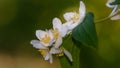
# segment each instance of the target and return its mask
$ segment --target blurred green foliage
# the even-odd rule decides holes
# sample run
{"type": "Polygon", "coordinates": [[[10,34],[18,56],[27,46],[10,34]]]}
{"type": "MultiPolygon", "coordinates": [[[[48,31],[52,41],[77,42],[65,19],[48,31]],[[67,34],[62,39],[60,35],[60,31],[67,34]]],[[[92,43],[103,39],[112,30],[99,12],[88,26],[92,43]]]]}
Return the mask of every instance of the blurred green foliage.
{"type": "MultiPolygon", "coordinates": [[[[0,0],[0,52],[4,52],[8,53],[13,54],[23,53],[33,55],[39,55],[34,48],[30,45],[30,41],[33,39],[36,39],[35,32],[35,30],[40,29],[48,29],[52,27],[52,20],[54,17],[58,17],[62,19],[64,21],[62,17],[63,17],[63,14],[67,11],[73,11],[74,9],[73,7],[75,7],[75,9],[79,7],[79,0],[0,0]]],[[[80,54],[81,57],[80,58],[81,68],[120,68],[120,26],[120,21],[115,21],[107,20],[100,23],[95,23],[98,37],[99,46],[98,44],[98,50],[96,51],[92,50],[88,48],[83,49],[80,54]]],[[[97,0],[99,1],[93,0],[82,0],[85,2],[87,9],[87,11],[90,11],[94,13],[95,17],[95,21],[96,21],[105,17],[109,15],[109,14],[112,10],[106,7],[105,4],[108,1],[106,0],[97,0]]]]}

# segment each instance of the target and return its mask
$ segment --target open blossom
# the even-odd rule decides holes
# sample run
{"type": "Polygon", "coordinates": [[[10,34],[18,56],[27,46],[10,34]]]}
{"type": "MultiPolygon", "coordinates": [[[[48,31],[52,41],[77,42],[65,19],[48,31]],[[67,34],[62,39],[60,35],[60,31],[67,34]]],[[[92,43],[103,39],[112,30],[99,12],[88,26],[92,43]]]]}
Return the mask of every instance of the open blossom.
{"type": "Polygon", "coordinates": [[[41,54],[44,58],[44,60],[49,60],[51,64],[53,61],[52,55],[54,54],[59,56],[63,56],[65,54],[70,60],[71,61],[72,61],[72,57],[70,53],[66,50],[65,49],[61,49],[61,47],[60,47],[62,43],[62,39],[67,33],[67,29],[64,25],[63,27],[61,20],[58,18],[54,18],[52,24],[53,22],[53,29],[44,31],[42,30],[38,30],[36,31],[36,35],[39,40],[32,40],[31,43],[33,46],[34,47],[38,49],[39,49],[39,50],[41,54]]]}
{"type": "Polygon", "coordinates": [[[53,25],[53,30],[56,32],[57,36],[55,34],[55,37],[62,36],[60,37],[64,37],[67,33],[67,28],[64,26],[63,25],[60,19],[58,18],[54,18],[52,23],[53,25]]]}
{"type": "Polygon", "coordinates": [[[68,27],[68,31],[71,31],[73,29],[84,20],[86,12],[86,9],[84,4],[81,0],[80,2],[80,6],[78,14],[77,12],[68,12],[63,15],[64,18],[67,22],[63,24],[64,26],[68,27]]]}
{"type": "Polygon", "coordinates": [[[44,58],[44,60],[49,60],[51,64],[53,62],[52,58],[53,60],[52,55],[51,53],[50,55],[49,48],[43,45],[37,40],[32,40],[31,43],[35,48],[39,49],[39,51],[44,58]]]}
{"type": "MultiPolygon", "coordinates": [[[[110,4],[116,0],[108,0],[106,4],[106,6],[113,9],[109,16],[111,17],[112,16],[116,15],[120,10],[118,6],[119,5],[112,5],[110,4]]],[[[117,15],[117,17],[118,17],[118,16],[117,15]]],[[[113,19],[112,18],[112,20],[113,20],[113,19]]]]}
{"type": "Polygon", "coordinates": [[[53,35],[51,31],[50,30],[48,31],[49,30],[44,31],[40,30],[37,30],[36,33],[36,35],[39,40],[33,40],[30,42],[33,46],[34,47],[38,49],[39,49],[39,50],[41,54],[44,58],[46,60],[50,60],[50,63],[52,63],[52,56],[49,51],[49,46],[52,46],[53,40],[53,35]]]}
{"type": "Polygon", "coordinates": [[[85,16],[86,10],[84,3],[81,1],[80,0],[80,4],[79,13],[75,12],[69,12],[64,14],[64,17],[67,22],[63,24],[62,23],[60,19],[58,18],[54,18],[52,24],[53,24],[53,28],[49,30],[44,31],[42,30],[36,30],[36,35],[38,39],[39,40],[33,40],[30,42],[33,46],[34,47],[38,49],[39,49],[39,50],[41,54],[44,58],[44,60],[49,60],[51,64],[53,61],[52,55],[54,55],[61,56],[66,55],[71,62],[73,61],[72,56],[64,47],[62,47],[63,40],[62,40],[69,32],[70,31],[83,21],[85,16]]]}
{"type": "Polygon", "coordinates": [[[53,42],[53,35],[51,30],[45,30],[47,31],[40,30],[36,30],[36,35],[42,45],[43,44],[45,46],[51,46],[51,45],[53,42]]]}
{"type": "Polygon", "coordinates": [[[62,25],[62,23],[59,18],[54,18],[52,24],[53,22],[53,37],[54,35],[55,42],[50,50],[50,54],[54,54],[58,56],[63,56],[64,54],[68,57],[70,61],[74,61],[72,59],[72,55],[65,49],[62,47],[61,48],[62,43],[62,39],[67,33],[67,28],[66,27],[62,25]]]}
{"type": "Polygon", "coordinates": [[[63,26],[61,20],[58,18],[54,18],[52,24],[53,22],[53,28],[52,32],[53,30],[53,35],[55,42],[54,47],[58,48],[62,43],[62,39],[67,33],[67,28],[63,26]]]}

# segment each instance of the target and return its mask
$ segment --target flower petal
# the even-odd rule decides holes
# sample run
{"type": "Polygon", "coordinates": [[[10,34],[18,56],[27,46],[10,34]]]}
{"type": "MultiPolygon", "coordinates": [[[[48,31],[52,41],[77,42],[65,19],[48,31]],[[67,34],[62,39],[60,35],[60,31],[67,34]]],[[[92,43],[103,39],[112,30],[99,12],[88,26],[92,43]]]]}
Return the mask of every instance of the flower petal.
{"type": "Polygon", "coordinates": [[[111,5],[109,4],[115,1],[116,0],[108,0],[106,4],[106,6],[110,8],[114,8],[115,6],[116,5],[111,5]]]}
{"type": "Polygon", "coordinates": [[[63,26],[61,20],[58,18],[54,18],[53,21],[53,29],[56,29],[57,28],[60,35],[63,37],[66,35],[67,31],[66,27],[63,26]]]}
{"type": "Polygon", "coordinates": [[[51,54],[57,54],[63,52],[58,48],[52,47],[50,51],[51,54]]]}
{"type": "Polygon", "coordinates": [[[73,24],[69,27],[69,30],[73,30],[76,26],[82,22],[80,19],[81,22],[77,22],[73,24]]]}
{"type": "Polygon", "coordinates": [[[74,12],[67,12],[69,13],[65,13],[63,16],[66,21],[70,21],[72,17],[73,18],[75,14],[74,12]]]}
{"type": "Polygon", "coordinates": [[[53,58],[51,53],[50,56],[49,60],[52,65],[53,62],[53,58]]]}
{"type": "Polygon", "coordinates": [[[62,31],[60,32],[62,37],[63,37],[67,34],[68,30],[68,27],[62,26],[62,31]]]}
{"type": "Polygon", "coordinates": [[[120,14],[114,16],[110,19],[113,20],[119,20],[120,18],[120,14]]]}
{"type": "MultiPolygon", "coordinates": [[[[63,26],[66,27],[67,33],[68,34],[70,30],[71,32],[72,28],[71,28],[73,24],[73,22],[71,21],[64,23],[63,26]]],[[[75,23],[74,22],[74,24],[75,24],[75,23]]]]}
{"type": "Polygon", "coordinates": [[[62,23],[60,19],[58,18],[54,18],[52,24],[53,22],[53,28],[55,29],[58,28],[56,29],[61,30],[62,26],[62,23]]]}
{"type": "Polygon", "coordinates": [[[50,37],[51,41],[52,41],[54,37],[51,29],[50,31],[49,29],[48,34],[50,37]]]}
{"type": "Polygon", "coordinates": [[[85,4],[81,1],[80,0],[80,5],[79,12],[80,18],[80,22],[82,22],[84,18],[86,13],[86,9],[85,4]]]}
{"type": "Polygon", "coordinates": [[[109,16],[113,16],[113,15],[117,14],[117,13],[119,10],[118,5],[115,5],[115,6],[112,12],[111,12],[109,16]]]}
{"type": "Polygon", "coordinates": [[[67,28],[66,29],[67,34],[71,32],[71,30],[75,28],[79,23],[79,22],[74,23],[70,21],[71,22],[67,22],[62,25],[67,28]]]}
{"type": "Polygon", "coordinates": [[[48,53],[44,56],[44,60],[49,60],[50,56],[50,54],[48,53]]]}
{"type": "Polygon", "coordinates": [[[73,24],[73,22],[67,22],[63,24],[64,27],[68,27],[72,25],[70,24],[73,24]]]}
{"type": "Polygon", "coordinates": [[[71,62],[73,61],[72,56],[67,50],[64,50],[64,54],[68,57],[71,62]]]}
{"type": "Polygon", "coordinates": [[[45,36],[46,32],[42,30],[36,30],[36,35],[39,40],[41,40],[41,38],[43,38],[45,36]]]}
{"type": "Polygon", "coordinates": [[[50,43],[47,43],[41,42],[42,45],[46,47],[51,46],[50,43]]]}
{"type": "Polygon", "coordinates": [[[62,37],[59,37],[56,41],[54,45],[55,48],[59,48],[59,47],[62,43],[62,37]]]}
{"type": "Polygon", "coordinates": [[[33,40],[30,42],[33,46],[34,47],[38,49],[46,49],[46,47],[41,44],[40,41],[36,40],[33,40]]]}

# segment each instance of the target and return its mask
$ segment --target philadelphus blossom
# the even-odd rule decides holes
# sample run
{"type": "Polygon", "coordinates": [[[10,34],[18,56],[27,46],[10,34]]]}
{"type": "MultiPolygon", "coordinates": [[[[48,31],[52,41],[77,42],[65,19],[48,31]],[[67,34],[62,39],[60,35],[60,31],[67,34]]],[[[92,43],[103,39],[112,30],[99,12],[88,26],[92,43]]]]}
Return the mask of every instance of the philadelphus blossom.
{"type": "Polygon", "coordinates": [[[38,49],[39,49],[39,51],[44,58],[44,60],[49,60],[51,64],[52,62],[53,64],[53,57],[52,57],[53,55],[60,56],[64,56],[64,55],[68,57],[68,58],[71,62],[73,61],[72,56],[69,52],[70,51],[68,51],[62,46],[63,40],[62,41],[63,37],[64,37],[70,33],[68,32],[71,32],[73,28],[74,28],[83,21],[83,20],[85,16],[85,10],[86,12],[85,7],[85,6],[83,2],[81,0],[80,3],[79,13],[73,12],[66,13],[65,12],[64,17],[67,22],[63,24],[62,23],[60,19],[56,17],[57,18],[54,18],[52,22],[53,26],[53,28],[45,31],[41,30],[36,30],[36,38],[37,36],[38,40],[33,40],[30,42],[33,46],[34,47],[38,49]]]}
{"type": "Polygon", "coordinates": [[[38,49],[39,49],[39,50],[41,54],[44,58],[44,60],[49,60],[51,64],[53,61],[52,55],[54,54],[58,56],[63,56],[65,54],[70,60],[71,62],[72,60],[72,56],[67,50],[62,47],[61,46],[62,42],[62,38],[67,34],[67,28],[64,26],[63,25],[59,18],[54,18],[52,24],[53,22],[53,29],[48,30],[44,31],[42,30],[38,30],[36,31],[36,35],[39,40],[32,40],[31,43],[33,46],[34,47],[38,49]]]}
{"type": "Polygon", "coordinates": [[[49,46],[51,46],[53,42],[53,35],[51,31],[50,30],[48,31],[49,30],[44,31],[40,30],[37,30],[36,33],[36,35],[39,40],[32,40],[31,43],[33,46],[34,47],[38,49],[39,49],[39,50],[41,54],[44,58],[46,60],[50,60],[50,63],[52,63],[52,56],[49,52],[49,46]]]}
{"type": "Polygon", "coordinates": [[[81,0],[80,2],[80,6],[78,14],[77,12],[68,12],[63,15],[64,18],[67,22],[63,24],[64,26],[68,27],[68,31],[71,31],[73,29],[84,20],[86,12],[86,9],[84,4],[81,0]]]}
{"type": "Polygon", "coordinates": [[[53,34],[55,38],[56,41],[53,45],[53,46],[50,51],[51,54],[55,54],[59,56],[63,56],[64,54],[68,57],[70,61],[73,61],[72,58],[71,54],[63,47],[60,47],[62,43],[62,37],[64,37],[67,33],[67,28],[64,26],[63,26],[61,21],[59,20],[61,19],[55,18],[53,20],[53,34]]]}
{"type": "Polygon", "coordinates": [[[62,43],[62,39],[67,33],[67,28],[63,26],[61,20],[58,18],[54,18],[52,24],[53,22],[53,31],[52,29],[53,33],[55,42],[56,41],[54,45],[54,47],[58,48],[62,43]]]}
{"type": "Polygon", "coordinates": [[[112,12],[110,13],[109,17],[112,17],[111,20],[117,20],[120,19],[120,14],[117,14],[120,10],[118,6],[118,5],[111,5],[112,2],[114,2],[115,0],[109,0],[107,1],[106,6],[113,9],[112,12]],[[116,15],[117,14],[117,15],[116,15]],[[115,15],[115,16],[114,15],[115,15]],[[113,17],[112,16],[113,16],[113,17]]]}

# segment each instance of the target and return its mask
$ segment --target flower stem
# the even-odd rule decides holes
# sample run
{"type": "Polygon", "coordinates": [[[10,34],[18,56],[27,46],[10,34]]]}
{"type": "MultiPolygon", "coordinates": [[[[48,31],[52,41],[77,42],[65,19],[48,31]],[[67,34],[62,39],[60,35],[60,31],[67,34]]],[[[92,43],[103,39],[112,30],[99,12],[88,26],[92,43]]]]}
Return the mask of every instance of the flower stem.
{"type": "Polygon", "coordinates": [[[102,19],[95,21],[95,24],[101,23],[106,20],[110,18],[111,18],[111,16],[107,16],[109,17],[106,17],[102,19]]]}

